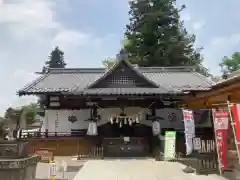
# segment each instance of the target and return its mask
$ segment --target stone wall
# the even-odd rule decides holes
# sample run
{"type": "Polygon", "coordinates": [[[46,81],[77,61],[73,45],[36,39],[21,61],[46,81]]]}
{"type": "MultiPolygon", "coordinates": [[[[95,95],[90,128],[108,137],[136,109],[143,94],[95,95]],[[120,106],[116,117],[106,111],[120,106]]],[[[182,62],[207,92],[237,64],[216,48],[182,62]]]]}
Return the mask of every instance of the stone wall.
{"type": "Polygon", "coordinates": [[[6,159],[1,159],[0,162],[0,179],[7,180],[35,180],[36,169],[37,163],[39,160],[40,159],[39,156],[32,156],[34,157],[30,157],[19,159],[10,159],[12,160],[6,159]]]}

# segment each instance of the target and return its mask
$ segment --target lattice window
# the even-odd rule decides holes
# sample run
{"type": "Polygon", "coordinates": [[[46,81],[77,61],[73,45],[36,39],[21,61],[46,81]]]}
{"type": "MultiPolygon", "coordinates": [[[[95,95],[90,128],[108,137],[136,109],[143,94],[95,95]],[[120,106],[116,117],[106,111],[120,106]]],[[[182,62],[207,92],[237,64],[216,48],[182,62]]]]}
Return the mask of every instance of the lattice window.
{"type": "Polygon", "coordinates": [[[128,76],[121,76],[117,77],[113,77],[110,82],[112,84],[131,84],[131,85],[135,84],[135,83],[134,79],[128,76]]]}

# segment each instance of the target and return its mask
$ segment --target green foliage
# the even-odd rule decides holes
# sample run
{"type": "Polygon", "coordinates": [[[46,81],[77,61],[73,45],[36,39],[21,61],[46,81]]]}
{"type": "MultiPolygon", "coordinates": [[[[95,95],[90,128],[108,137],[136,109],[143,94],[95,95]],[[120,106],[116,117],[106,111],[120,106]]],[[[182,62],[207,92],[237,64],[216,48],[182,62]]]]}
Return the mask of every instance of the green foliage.
{"type": "Polygon", "coordinates": [[[31,124],[35,122],[35,118],[38,110],[38,105],[34,103],[33,103],[31,104],[30,104],[26,106],[24,106],[22,107],[25,112],[25,116],[27,123],[27,124],[31,124]]]}
{"type": "Polygon", "coordinates": [[[110,68],[115,64],[116,60],[117,59],[109,58],[107,59],[106,59],[103,61],[102,62],[104,67],[108,69],[110,68]]]}
{"type": "Polygon", "coordinates": [[[236,52],[234,53],[233,53],[231,57],[227,57],[225,56],[222,60],[220,64],[219,64],[221,68],[221,70],[223,73],[224,74],[231,73],[240,69],[240,52],[236,52]]]}
{"type": "Polygon", "coordinates": [[[56,46],[54,50],[53,50],[48,58],[49,59],[45,62],[45,66],[44,66],[42,71],[45,72],[46,72],[48,68],[65,68],[66,66],[66,64],[64,60],[64,52],[62,51],[57,47],[56,46]]]}
{"type": "MultiPolygon", "coordinates": [[[[47,72],[49,68],[65,68],[67,64],[65,63],[64,58],[64,52],[59,49],[59,47],[55,47],[55,48],[50,54],[47,61],[46,60],[45,64],[42,69],[42,73],[46,73],[47,72]]],[[[45,99],[42,95],[41,97],[39,97],[38,103],[43,109],[44,105],[45,99]]]]}
{"type": "Polygon", "coordinates": [[[9,107],[6,111],[4,117],[5,119],[10,120],[15,123],[17,123],[17,122],[19,119],[21,112],[20,111],[22,110],[18,109],[15,109],[11,107],[9,107]]]}
{"type": "Polygon", "coordinates": [[[6,110],[4,118],[7,120],[5,121],[10,121],[15,124],[16,124],[16,128],[18,128],[20,124],[20,121],[23,114],[24,116],[23,118],[27,119],[26,120],[27,124],[31,124],[34,123],[37,111],[38,111],[38,105],[34,103],[28,105],[26,105],[19,108],[14,108],[10,107],[6,110]]]}
{"type": "Polygon", "coordinates": [[[202,66],[202,57],[199,50],[194,49],[195,35],[189,35],[187,31],[184,27],[182,22],[180,21],[180,17],[179,13],[185,6],[180,9],[176,9],[176,0],[145,0],[143,1],[130,1],[130,9],[129,13],[130,17],[130,24],[126,26],[126,30],[125,34],[127,41],[124,48],[128,53],[130,62],[133,64],[137,64],[140,66],[184,66],[188,65],[195,66],[197,71],[205,75],[209,75],[208,70],[202,66]]]}
{"type": "Polygon", "coordinates": [[[4,136],[6,133],[6,129],[5,131],[4,126],[6,123],[6,119],[5,119],[2,117],[0,117],[0,139],[5,137],[4,136]]]}

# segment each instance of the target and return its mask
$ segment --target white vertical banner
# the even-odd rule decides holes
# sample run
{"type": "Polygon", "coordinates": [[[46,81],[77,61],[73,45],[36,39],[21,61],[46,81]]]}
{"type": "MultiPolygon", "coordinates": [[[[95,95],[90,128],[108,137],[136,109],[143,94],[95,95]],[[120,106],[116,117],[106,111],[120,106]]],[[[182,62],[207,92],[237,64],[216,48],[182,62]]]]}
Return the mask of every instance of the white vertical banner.
{"type": "Polygon", "coordinates": [[[193,139],[195,136],[195,124],[193,115],[193,111],[191,110],[183,110],[182,109],[183,113],[184,129],[186,145],[186,154],[188,155],[192,153],[193,149],[193,139]]]}

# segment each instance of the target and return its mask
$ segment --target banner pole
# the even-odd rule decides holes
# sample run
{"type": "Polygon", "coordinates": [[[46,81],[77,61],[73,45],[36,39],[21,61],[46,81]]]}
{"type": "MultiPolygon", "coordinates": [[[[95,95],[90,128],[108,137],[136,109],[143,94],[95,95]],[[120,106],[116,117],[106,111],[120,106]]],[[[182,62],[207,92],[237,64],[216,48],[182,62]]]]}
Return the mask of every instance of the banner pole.
{"type": "Polygon", "coordinates": [[[238,159],[238,163],[240,164],[240,154],[238,144],[240,143],[237,141],[235,128],[234,126],[236,124],[233,122],[233,118],[231,112],[232,114],[231,109],[231,105],[229,101],[227,101],[228,109],[229,113],[230,121],[234,136],[234,139],[236,147],[238,159]]]}
{"type": "Polygon", "coordinates": [[[222,166],[220,162],[219,151],[218,142],[215,126],[215,121],[214,117],[215,109],[212,109],[212,114],[214,131],[215,141],[216,150],[217,150],[218,163],[219,173],[221,177],[222,175],[222,167],[220,166],[222,166]]]}

